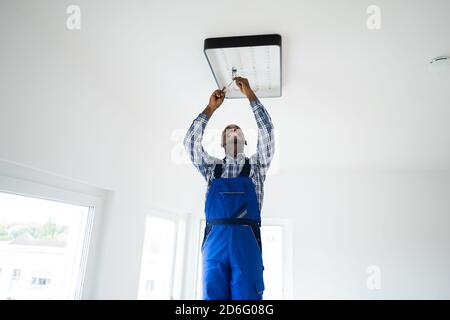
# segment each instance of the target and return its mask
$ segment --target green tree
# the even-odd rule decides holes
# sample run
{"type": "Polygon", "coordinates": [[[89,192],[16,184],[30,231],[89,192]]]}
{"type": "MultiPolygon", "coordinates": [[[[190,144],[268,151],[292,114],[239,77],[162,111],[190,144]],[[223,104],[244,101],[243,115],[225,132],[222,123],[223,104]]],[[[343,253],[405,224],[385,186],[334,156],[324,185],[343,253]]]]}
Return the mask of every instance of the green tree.
{"type": "Polygon", "coordinates": [[[11,224],[8,229],[10,234],[14,239],[17,238],[26,233],[32,234],[36,232],[32,229],[36,228],[32,226],[27,224],[11,224]]]}
{"type": "Polygon", "coordinates": [[[39,239],[52,240],[54,240],[55,239],[57,234],[58,234],[58,226],[49,219],[41,228],[39,234],[39,239]]]}
{"type": "Polygon", "coordinates": [[[0,241],[4,241],[11,240],[12,238],[8,231],[8,227],[6,225],[0,224],[0,241]]]}

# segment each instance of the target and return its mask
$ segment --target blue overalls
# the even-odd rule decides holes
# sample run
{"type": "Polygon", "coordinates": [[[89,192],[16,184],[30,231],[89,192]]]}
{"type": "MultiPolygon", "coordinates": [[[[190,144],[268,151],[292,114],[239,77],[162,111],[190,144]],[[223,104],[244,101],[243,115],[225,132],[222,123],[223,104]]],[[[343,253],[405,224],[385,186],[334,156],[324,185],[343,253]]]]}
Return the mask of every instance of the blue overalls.
{"type": "Polygon", "coordinates": [[[221,178],[222,170],[222,164],[216,164],[214,171],[214,178],[210,183],[206,198],[205,208],[206,224],[202,246],[203,284],[203,300],[261,300],[264,291],[262,249],[260,231],[260,210],[253,182],[249,176],[250,172],[249,158],[246,158],[243,168],[239,176],[234,178],[221,178]]]}

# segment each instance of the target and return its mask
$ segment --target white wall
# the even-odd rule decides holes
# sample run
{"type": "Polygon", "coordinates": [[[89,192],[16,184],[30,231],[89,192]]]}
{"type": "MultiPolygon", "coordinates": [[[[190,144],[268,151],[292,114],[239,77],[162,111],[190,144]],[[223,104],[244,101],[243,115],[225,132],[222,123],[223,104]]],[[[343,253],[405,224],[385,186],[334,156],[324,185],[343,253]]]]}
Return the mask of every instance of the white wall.
{"type": "Polygon", "coordinates": [[[450,298],[448,272],[450,265],[450,245],[448,232],[450,203],[448,195],[450,190],[450,177],[449,173],[411,172],[325,172],[297,172],[291,179],[288,173],[273,178],[267,185],[268,196],[264,214],[286,215],[294,219],[295,259],[295,297],[303,299],[314,298],[407,298],[450,298]],[[381,290],[368,291],[366,268],[371,265],[377,265],[381,271],[381,290]]]}
{"type": "MultiPolygon", "coordinates": [[[[177,142],[172,139],[175,132],[183,132],[207,103],[207,97],[214,88],[209,70],[202,54],[202,40],[209,36],[242,33],[281,32],[284,38],[284,80],[283,99],[264,99],[277,129],[277,167],[267,179],[263,216],[292,218],[294,222],[294,298],[450,298],[450,236],[445,230],[450,224],[450,185],[448,135],[448,93],[436,90],[448,83],[414,71],[423,62],[416,55],[397,65],[384,52],[389,49],[396,56],[415,47],[416,42],[439,51],[442,40],[427,40],[427,32],[411,41],[401,36],[405,26],[386,34],[390,41],[373,36],[382,49],[363,52],[373,58],[379,54],[385,59],[368,64],[365,58],[348,61],[341,57],[367,47],[365,30],[356,33],[359,44],[342,38],[334,44],[328,41],[354,27],[344,24],[359,16],[365,24],[365,6],[352,4],[344,16],[331,21],[322,35],[318,33],[326,19],[325,8],[337,14],[343,8],[322,2],[314,6],[303,3],[262,7],[256,16],[248,16],[251,5],[236,11],[230,3],[221,19],[207,13],[223,4],[193,5],[178,12],[168,11],[168,4],[130,3],[125,10],[119,3],[81,2],[84,19],[80,33],[65,30],[65,3],[50,2],[2,1],[0,7],[0,158],[52,172],[112,191],[114,196],[109,204],[101,231],[102,245],[97,264],[96,288],[89,297],[135,299],[137,294],[145,215],[153,208],[200,214],[205,187],[201,178],[189,164],[177,164],[173,157],[177,142]],[[369,291],[366,287],[366,266],[377,264],[382,270],[382,291],[369,291]],[[315,53],[335,49],[336,60],[314,60],[315,53]],[[371,73],[370,65],[379,70],[379,83],[358,72],[363,69],[371,73]],[[419,88],[412,79],[413,73],[424,86],[419,88]],[[392,68],[388,71],[380,68],[387,61],[392,68]],[[241,23],[233,25],[232,12],[241,23]]],[[[212,132],[237,119],[244,128],[255,128],[251,113],[246,101],[227,102],[207,127],[212,132]]],[[[193,293],[196,230],[190,230],[185,293],[193,293]]],[[[441,9],[409,5],[412,16],[425,12],[425,21],[438,21],[446,3],[437,1],[441,9]]],[[[387,11],[386,27],[396,22],[387,11]]],[[[401,15],[401,8],[389,8],[401,15]]]]}

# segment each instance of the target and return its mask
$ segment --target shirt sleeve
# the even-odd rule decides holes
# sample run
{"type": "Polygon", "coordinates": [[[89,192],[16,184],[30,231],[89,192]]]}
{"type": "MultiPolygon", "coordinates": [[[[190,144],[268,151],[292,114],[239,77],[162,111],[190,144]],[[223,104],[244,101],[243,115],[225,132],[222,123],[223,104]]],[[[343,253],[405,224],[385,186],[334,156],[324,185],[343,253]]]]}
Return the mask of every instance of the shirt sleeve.
{"type": "Polygon", "coordinates": [[[207,115],[201,112],[193,121],[185,136],[184,141],[184,146],[189,156],[191,161],[194,165],[199,171],[207,182],[210,178],[212,169],[215,163],[219,162],[220,160],[208,154],[204,149],[202,143],[204,131],[209,119],[207,115]]]}
{"type": "Polygon", "coordinates": [[[251,156],[250,161],[252,163],[257,164],[263,180],[264,180],[273,157],[275,149],[274,136],[274,130],[272,121],[267,111],[261,102],[257,99],[250,102],[252,110],[254,114],[258,127],[258,131],[257,152],[251,156]]]}

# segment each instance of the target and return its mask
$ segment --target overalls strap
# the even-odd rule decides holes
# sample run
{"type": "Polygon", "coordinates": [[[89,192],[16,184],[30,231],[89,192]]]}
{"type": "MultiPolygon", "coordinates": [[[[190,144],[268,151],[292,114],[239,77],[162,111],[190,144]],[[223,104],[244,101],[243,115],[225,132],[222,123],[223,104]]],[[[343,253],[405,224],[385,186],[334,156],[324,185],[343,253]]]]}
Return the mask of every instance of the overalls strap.
{"type": "Polygon", "coordinates": [[[241,171],[239,177],[249,177],[250,171],[250,167],[249,158],[245,158],[245,163],[242,170],[241,171]]]}
{"type": "MultiPolygon", "coordinates": [[[[221,163],[216,163],[215,167],[214,168],[214,178],[216,179],[221,178],[222,173],[223,169],[223,164],[221,163]]],[[[225,159],[223,159],[223,162],[225,162],[225,159]]]]}

